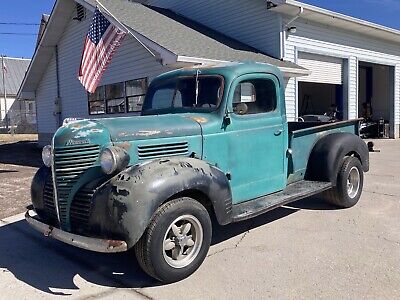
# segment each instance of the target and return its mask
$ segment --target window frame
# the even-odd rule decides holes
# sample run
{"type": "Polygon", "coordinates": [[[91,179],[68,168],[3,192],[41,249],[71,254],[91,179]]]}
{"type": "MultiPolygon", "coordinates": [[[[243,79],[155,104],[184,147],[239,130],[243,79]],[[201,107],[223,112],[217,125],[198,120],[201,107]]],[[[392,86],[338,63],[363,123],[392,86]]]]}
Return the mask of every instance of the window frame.
{"type": "Polygon", "coordinates": [[[104,89],[102,90],[100,99],[91,100],[90,97],[94,94],[87,93],[87,107],[89,116],[109,115],[122,114],[137,114],[141,113],[141,110],[133,111],[129,111],[128,106],[129,108],[129,98],[136,97],[143,97],[143,101],[147,93],[149,85],[148,77],[141,77],[137,78],[103,85],[97,87],[96,91],[100,88],[104,89]],[[145,87],[144,94],[139,94],[127,95],[127,83],[131,81],[137,81],[140,80],[145,80],[145,87]],[[107,87],[112,85],[119,84],[123,83],[123,90],[124,94],[123,97],[107,99],[107,87]],[[124,107],[124,112],[108,112],[109,107],[108,102],[113,100],[117,100],[119,99],[123,99],[124,107]],[[102,102],[104,105],[104,113],[92,113],[90,104],[93,102],[102,102]]]}
{"type": "MultiPolygon", "coordinates": [[[[241,76],[237,78],[233,84],[234,88],[232,89],[229,102],[228,109],[232,114],[236,118],[242,119],[255,118],[262,118],[266,115],[281,115],[280,98],[280,82],[278,78],[272,74],[256,74],[256,76],[247,74],[241,76]],[[257,113],[242,114],[237,114],[234,110],[234,102],[235,92],[238,86],[242,83],[256,81],[258,80],[271,81],[274,86],[275,94],[276,97],[275,106],[273,110],[266,111],[257,113]]],[[[257,102],[257,97],[256,100],[257,102]]],[[[243,102],[238,102],[241,103],[243,102]]]]}
{"type": "MultiPolygon", "coordinates": [[[[211,113],[216,111],[220,109],[221,105],[227,105],[224,102],[224,96],[226,91],[225,88],[225,77],[220,74],[200,74],[199,77],[206,78],[216,78],[220,81],[221,85],[220,84],[221,91],[218,97],[218,105],[212,109],[206,108],[202,112],[200,107],[198,111],[194,110],[189,110],[189,108],[180,108],[179,110],[183,112],[211,113]]],[[[158,89],[162,85],[170,81],[174,81],[178,79],[183,79],[188,78],[190,79],[196,76],[195,74],[193,75],[182,75],[177,77],[171,78],[157,82],[153,86],[151,92],[158,89]]],[[[151,115],[155,113],[158,114],[162,114],[170,111],[170,108],[166,109],[149,109],[142,112],[146,115],[151,115]]],[[[153,94],[152,96],[154,96],[154,92],[153,94]]]]}
{"type": "MultiPolygon", "coordinates": [[[[138,97],[143,97],[143,101],[144,103],[144,97],[146,96],[148,89],[149,86],[148,81],[148,77],[142,77],[140,78],[133,79],[131,80],[125,81],[125,87],[126,109],[126,113],[139,113],[142,111],[130,111],[129,108],[129,99],[127,98],[138,97]],[[145,90],[144,94],[138,94],[128,95],[127,92],[127,83],[131,81],[138,81],[140,80],[144,80],[145,84],[145,90]]],[[[143,107],[143,103],[142,104],[142,109],[143,107]]]]}

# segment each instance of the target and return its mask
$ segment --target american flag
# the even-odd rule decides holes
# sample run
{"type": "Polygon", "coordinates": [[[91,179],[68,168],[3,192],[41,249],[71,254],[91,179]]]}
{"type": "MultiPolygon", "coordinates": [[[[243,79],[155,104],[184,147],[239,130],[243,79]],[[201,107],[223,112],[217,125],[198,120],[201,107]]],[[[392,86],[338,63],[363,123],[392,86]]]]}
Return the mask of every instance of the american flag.
{"type": "Polygon", "coordinates": [[[86,38],[83,52],[78,77],[78,79],[89,93],[94,93],[102,77],[116,50],[117,50],[126,34],[127,33],[112,24],[103,15],[98,8],[96,8],[90,28],[86,38]]]}

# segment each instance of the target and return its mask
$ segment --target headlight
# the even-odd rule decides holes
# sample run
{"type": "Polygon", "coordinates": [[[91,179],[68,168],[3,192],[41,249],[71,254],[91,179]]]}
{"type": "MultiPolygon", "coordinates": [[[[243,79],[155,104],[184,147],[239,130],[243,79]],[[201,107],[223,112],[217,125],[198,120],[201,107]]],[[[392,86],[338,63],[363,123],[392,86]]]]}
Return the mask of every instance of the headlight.
{"type": "Polygon", "coordinates": [[[130,159],[129,155],[122,148],[111,146],[113,147],[108,147],[102,150],[100,157],[100,164],[102,169],[104,173],[108,174],[112,174],[118,171],[121,171],[127,167],[129,163],[130,159]]]}
{"type": "Polygon", "coordinates": [[[50,167],[51,167],[52,163],[52,147],[49,145],[48,145],[44,147],[42,151],[42,159],[45,166],[50,167]]]}

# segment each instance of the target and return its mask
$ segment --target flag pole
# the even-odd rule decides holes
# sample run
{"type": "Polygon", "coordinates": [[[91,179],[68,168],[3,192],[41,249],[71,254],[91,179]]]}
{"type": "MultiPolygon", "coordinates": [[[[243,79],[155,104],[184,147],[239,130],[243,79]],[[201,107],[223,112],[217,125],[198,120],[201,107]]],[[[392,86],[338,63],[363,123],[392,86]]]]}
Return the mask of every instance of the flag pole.
{"type": "Polygon", "coordinates": [[[112,23],[118,27],[122,27],[123,29],[137,40],[153,57],[157,57],[157,55],[148,47],[141,41],[140,41],[132,31],[115,17],[99,0],[96,0],[96,4],[98,4],[101,8],[108,16],[112,18],[112,20],[108,20],[112,23]]]}

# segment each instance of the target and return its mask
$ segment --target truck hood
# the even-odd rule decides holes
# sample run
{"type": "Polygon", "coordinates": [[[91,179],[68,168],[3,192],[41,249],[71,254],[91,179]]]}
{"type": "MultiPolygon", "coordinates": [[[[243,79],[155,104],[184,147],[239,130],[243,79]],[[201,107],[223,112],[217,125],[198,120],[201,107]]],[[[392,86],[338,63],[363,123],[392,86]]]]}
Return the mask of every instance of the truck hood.
{"type": "Polygon", "coordinates": [[[123,142],[137,140],[155,139],[159,138],[191,136],[201,135],[201,127],[199,123],[189,117],[178,115],[158,115],[156,116],[143,116],[127,117],[107,119],[97,119],[93,121],[101,125],[108,131],[112,142],[123,142]]]}

